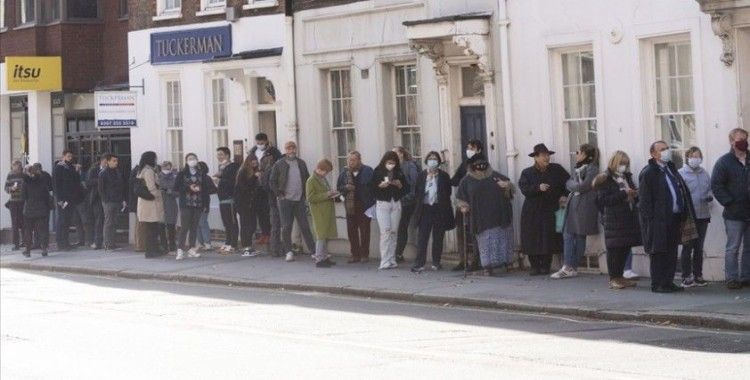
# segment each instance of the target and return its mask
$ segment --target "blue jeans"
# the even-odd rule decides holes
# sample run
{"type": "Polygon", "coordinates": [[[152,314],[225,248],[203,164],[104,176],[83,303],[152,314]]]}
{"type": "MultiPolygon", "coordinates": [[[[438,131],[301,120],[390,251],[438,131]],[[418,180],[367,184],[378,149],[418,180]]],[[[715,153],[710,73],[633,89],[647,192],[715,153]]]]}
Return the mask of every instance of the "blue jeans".
{"type": "Polygon", "coordinates": [[[633,257],[632,248],[631,248],[627,256],[624,269],[625,271],[632,270],[632,259],[633,257]]]}
{"type": "Polygon", "coordinates": [[[580,235],[567,232],[564,232],[563,236],[564,238],[564,249],[563,256],[564,265],[573,269],[577,269],[580,257],[581,257],[585,254],[586,244],[586,235],[580,235]]]}
{"type": "Polygon", "coordinates": [[[725,219],[725,224],[727,240],[725,255],[725,276],[727,281],[735,280],[736,281],[750,281],[750,221],[738,221],[725,219]],[[740,260],[740,246],[743,246],[740,260]],[[739,272],[740,263],[741,259],[741,276],[739,272]]]}
{"type": "Polygon", "coordinates": [[[211,244],[211,236],[210,227],[208,221],[208,217],[209,213],[203,212],[201,215],[198,226],[197,235],[197,239],[199,244],[211,244]]]}

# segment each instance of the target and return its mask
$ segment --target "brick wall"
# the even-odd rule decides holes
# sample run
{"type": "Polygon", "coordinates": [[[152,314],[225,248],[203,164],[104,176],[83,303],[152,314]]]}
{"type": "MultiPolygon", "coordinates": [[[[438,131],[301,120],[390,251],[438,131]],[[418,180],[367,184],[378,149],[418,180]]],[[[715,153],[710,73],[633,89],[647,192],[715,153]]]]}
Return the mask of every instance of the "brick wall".
{"type": "MultiPolygon", "coordinates": [[[[156,0],[129,0],[130,17],[129,18],[129,29],[130,31],[161,27],[183,25],[206,22],[225,20],[226,18],[224,14],[205,16],[196,16],[196,13],[200,11],[200,0],[182,0],[182,17],[177,19],[158,21],[153,21],[153,17],[156,16],[156,0]]],[[[291,0],[278,0],[279,5],[275,7],[245,10],[241,9],[243,5],[247,4],[247,0],[227,0],[227,7],[234,7],[237,13],[241,17],[247,17],[271,14],[286,13],[287,5],[291,0]]]]}

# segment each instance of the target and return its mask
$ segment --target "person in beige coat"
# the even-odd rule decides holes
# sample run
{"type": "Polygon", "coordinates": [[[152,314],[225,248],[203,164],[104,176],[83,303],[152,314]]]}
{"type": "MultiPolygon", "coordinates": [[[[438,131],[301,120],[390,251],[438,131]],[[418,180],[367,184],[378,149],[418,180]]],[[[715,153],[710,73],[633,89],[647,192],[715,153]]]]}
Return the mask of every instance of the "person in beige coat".
{"type": "Polygon", "coordinates": [[[153,199],[148,199],[142,198],[138,199],[137,212],[138,221],[145,224],[145,258],[151,258],[161,256],[166,253],[160,245],[158,237],[160,225],[164,222],[164,209],[162,195],[157,183],[156,176],[156,152],[148,151],[142,154],[139,166],[141,169],[137,177],[138,179],[143,181],[146,187],[153,197],[153,199]]]}

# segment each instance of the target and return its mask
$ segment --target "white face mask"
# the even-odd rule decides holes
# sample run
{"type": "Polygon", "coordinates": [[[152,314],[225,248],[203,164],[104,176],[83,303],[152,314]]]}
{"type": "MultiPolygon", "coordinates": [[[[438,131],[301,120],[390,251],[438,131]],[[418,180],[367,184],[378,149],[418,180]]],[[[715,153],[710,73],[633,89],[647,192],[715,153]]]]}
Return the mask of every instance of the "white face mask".
{"type": "Polygon", "coordinates": [[[266,149],[266,145],[264,144],[257,144],[256,146],[258,150],[263,151],[266,149]]]}
{"type": "Polygon", "coordinates": [[[473,150],[468,150],[467,148],[466,153],[467,158],[471,158],[477,153],[473,150]]]}
{"type": "Polygon", "coordinates": [[[667,149],[665,150],[660,152],[660,157],[661,161],[666,162],[671,162],[672,160],[672,153],[671,149],[667,149]]]}
{"type": "Polygon", "coordinates": [[[702,163],[702,158],[688,158],[688,166],[694,169],[699,168],[702,163]]]}
{"type": "Polygon", "coordinates": [[[166,175],[170,174],[171,172],[171,170],[162,170],[162,173],[166,175]]]}
{"type": "Polygon", "coordinates": [[[197,160],[188,160],[187,163],[190,168],[195,168],[197,166],[198,162],[197,160]]]}
{"type": "Polygon", "coordinates": [[[618,168],[618,173],[623,174],[627,172],[627,165],[620,165],[618,168]]]}
{"type": "Polygon", "coordinates": [[[395,164],[386,164],[385,166],[388,171],[390,171],[394,169],[395,168],[395,164]]]}
{"type": "Polygon", "coordinates": [[[431,159],[427,161],[427,164],[428,168],[433,169],[437,168],[438,166],[438,161],[434,159],[431,159]]]}
{"type": "Polygon", "coordinates": [[[353,174],[355,176],[357,176],[359,173],[359,171],[354,171],[353,174]]]}

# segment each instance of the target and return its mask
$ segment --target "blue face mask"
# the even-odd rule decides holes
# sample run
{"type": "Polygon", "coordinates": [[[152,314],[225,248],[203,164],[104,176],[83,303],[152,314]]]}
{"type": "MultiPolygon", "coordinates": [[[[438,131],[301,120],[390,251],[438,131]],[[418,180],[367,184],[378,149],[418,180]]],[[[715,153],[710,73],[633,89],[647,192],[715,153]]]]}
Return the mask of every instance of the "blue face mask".
{"type": "Polygon", "coordinates": [[[427,159],[427,164],[428,168],[433,169],[437,168],[439,164],[438,161],[438,160],[433,159],[429,159],[428,161],[427,159]]]}

